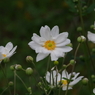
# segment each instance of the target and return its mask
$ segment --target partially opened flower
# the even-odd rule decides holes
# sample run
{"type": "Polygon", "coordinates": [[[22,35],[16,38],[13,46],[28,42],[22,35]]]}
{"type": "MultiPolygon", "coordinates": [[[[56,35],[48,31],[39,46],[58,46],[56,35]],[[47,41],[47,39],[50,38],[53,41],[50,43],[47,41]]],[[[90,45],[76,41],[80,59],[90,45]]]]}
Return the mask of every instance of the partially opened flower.
{"type": "Polygon", "coordinates": [[[68,72],[66,70],[62,71],[62,74],[60,74],[56,71],[55,70],[50,73],[50,71],[49,73],[48,71],[45,77],[48,83],[50,83],[51,86],[57,86],[55,85],[62,87],[62,90],[66,90],[67,89],[67,85],[68,85],[68,89],[72,89],[72,87],[80,81],[83,77],[83,76],[78,77],[78,75],[81,73],[76,73],[74,72],[71,74],[72,73],[68,74],[68,72]],[[73,74],[73,77],[70,76],[73,74]]]}
{"type": "Polygon", "coordinates": [[[4,48],[4,46],[0,46],[0,63],[3,59],[8,58],[9,58],[14,54],[17,47],[16,45],[13,49],[13,44],[10,42],[8,42],[4,48]]]}
{"type": "Polygon", "coordinates": [[[88,39],[88,40],[94,43],[95,43],[95,33],[91,33],[89,30],[87,35],[88,39]]]}
{"type": "Polygon", "coordinates": [[[41,37],[34,33],[32,39],[31,37],[32,41],[27,44],[38,53],[36,60],[37,61],[41,60],[48,56],[50,53],[51,59],[52,61],[57,60],[58,60],[59,57],[64,57],[65,53],[70,51],[73,49],[70,47],[66,45],[70,44],[70,40],[68,38],[67,40],[68,34],[69,33],[65,32],[59,34],[59,30],[58,26],[54,26],[51,31],[50,28],[47,26],[43,27],[43,25],[40,30],[40,33],[41,37]]]}

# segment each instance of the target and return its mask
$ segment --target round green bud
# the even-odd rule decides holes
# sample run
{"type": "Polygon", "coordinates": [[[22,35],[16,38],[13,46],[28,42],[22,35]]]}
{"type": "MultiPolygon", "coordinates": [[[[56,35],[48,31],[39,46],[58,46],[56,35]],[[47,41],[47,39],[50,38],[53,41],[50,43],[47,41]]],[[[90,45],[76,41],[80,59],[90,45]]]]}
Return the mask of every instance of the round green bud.
{"type": "Polygon", "coordinates": [[[95,48],[94,49],[93,47],[92,52],[95,53],[95,48]]]}
{"type": "Polygon", "coordinates": [[[73,47],[72,43],[69,44],[65,46],[68,46],[73,47]]]}
{"type": "Polygon", "coordinates": [[[83,78],[82,80],[82,84],[85,85],[87,85],[89,80],[87,79],[89,78],[83,78]]]}
{"type": "Polygon", "coordinates": [[[33,73],[33,69],[30,67],[28,67],[25,71],[27,75],[31,75],[33,73]]]}
{"type": "Polygon", "coordinates": [[[15,67],[16,70],[22,70],[22,66],[20,64],[16,64],[15,67]]]}
{"type": "Polygon", "coordinates": [[[11,70],[14,70],[15,68],[14,64],[13,66],[12,64],[10,67],[11,70]]]}
{"type": "Polygon", "coordinates": [[[40,82],[39,81],[38,86],[41,86],[43,84],[40,82]]]}
{"type": "Polygon", "coordinates": [[[14,84],[11,80],[8,84],[9,86],[13,86],[14,84]]]}
{"type": "Polygon", "coordinates": [[[87,39],[83,36],[79,36],[77,39],[78,42],[85,42],[86,40],[87,39]]]}
{"type": "Polygon", "coordinates": [[[8,58],[6,58],[2,60],[4,61],[2,62],[6,63],[10,61],[10,59],[8,58]]]}
{"type": "Polygon", "coordinates": [[[95,75],[91,75],[91,78],[94,79],[95,79],[95,75]]]}
{"type": "Polygon", "coordinates": [[[77,31],[79,32],[82,31],[82,27],[77,27],[77,31]]]}
{"type": "Polygon", "coordinates": [[[77,62],[73,59],[71,61],[70,59],[70,64],[73,65],[77,62]]]}
{"type": "Polygon", "coordinates": [[[60,63],[58,61],[54,61],[54,65],[58,65],[60,63]]]}
{"type": "Polygon", "coordinates": [[[94,25],[91,25],[90,28],[93,29],[94,29],[94,25]]]}
{"type": "Polygon", "coordinates": [[[32,89],[33,88],[29,87],[27,89],[30,94],[32,94],[32,89]]]}
{"type": "Polygon", "coordinates": [[[27,62],[33,62],[33,57],[29,56],[27,56],[26,59],[27,62]]]}
{"type": "Polygon", "coordinates": [[[63,65],[63,69],[66,69],[67,67],[67,65],[63,65]]]}

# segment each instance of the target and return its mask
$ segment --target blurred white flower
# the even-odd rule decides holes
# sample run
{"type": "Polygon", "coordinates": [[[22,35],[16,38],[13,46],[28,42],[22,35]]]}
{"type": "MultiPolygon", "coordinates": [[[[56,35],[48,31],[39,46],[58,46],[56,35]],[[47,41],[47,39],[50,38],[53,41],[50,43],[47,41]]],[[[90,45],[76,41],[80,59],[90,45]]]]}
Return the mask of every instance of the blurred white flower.
{"type": "Polygon", "coordinates": [[[4,48],[4,46],[0,46],[0,63],[3,59],[8,58],[9,58],[14,54],[17,47],[16,45],[13,49],[13,44],[10,42],[8,42],[4,48]]]}
{"type": "Polygon", "coordinates": [[[95,89],[94,87],[93,92],[95,95],[95,89]]]}
{"type": "Polygon", "coordinates": [[[95,43],[95,33],[91,33],[89,30],[87,35],[88,39],[88,40],[94,43],[95,43]]]}
{"type": "Polygon", "coordinates": [[[62,87],[62,90],[66,90],[67,89],[67,85],[68,85],[68,89],[72,89],[72,87],[80,81],[83,77],[84,76],[76,77],[81,73],[77,73],[73,72],[73,74],[72,72],[73,76],[72,78],[71,76],[71,72],[69,75],[68,72],[66,70],[62,71],[62,74],[59,74],[58,71],[53,70],[53,71],[50,72],[52,73],[48,72],[46,74],[45,79],[46,79],[48,83],[50,83],[51,86],[56,86],[57,84],[58,87],[62,87]],[[71,81],[70,78],[71,77],[71,81]]]}
{"type": "Polygon", "coordinates": [[[31,37],[32,41],[28,43],[29,46],[37,52],[35,53],[38,53],[36,60],[37,61],[39,61],[43,59],[49,55],[50,53],[51,59],[52,61],[57,60],[58,60],[59,57],[64,57],[65,53],[70,51],[73,49],[69,46],[65,46],[69,44],[70,44],[70,40],[68,38],[67,40],[68,34],[69,33],[65,32],[59,34],[59,30],[58,26],[54,26],[51,31],[50,28],[47,26],[43,27],[43,25],[40,30],[40,33],[41,37],[34,33],[32,39],[31,37]]]}

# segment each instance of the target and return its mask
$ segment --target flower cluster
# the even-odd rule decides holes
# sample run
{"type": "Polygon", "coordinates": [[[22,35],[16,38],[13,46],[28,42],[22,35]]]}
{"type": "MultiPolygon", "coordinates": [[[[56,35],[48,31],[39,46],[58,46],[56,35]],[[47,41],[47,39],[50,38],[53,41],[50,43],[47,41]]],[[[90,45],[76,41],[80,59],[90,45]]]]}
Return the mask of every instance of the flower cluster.
{"type": "Polygon", "coordinates": [[[57,72],[59,71],[56,70],[52,70],[54,71],[48,72],[46,74],[45,79],[46,79],[49,84],[50,82],[51,87],[57,87],[55,86],[62,87],[62,90],[67,90],[67,88],[69,89],[73,89],[71,88],[80,81],[83,77],[83,76],[78,77],[78,75],[81,73],[75,73],[75,72],[68,74],[69,73],[65,70],[63,70],[61,74],[57,72]],[[73,74],[73,78],[72,76],[73,74]]]}

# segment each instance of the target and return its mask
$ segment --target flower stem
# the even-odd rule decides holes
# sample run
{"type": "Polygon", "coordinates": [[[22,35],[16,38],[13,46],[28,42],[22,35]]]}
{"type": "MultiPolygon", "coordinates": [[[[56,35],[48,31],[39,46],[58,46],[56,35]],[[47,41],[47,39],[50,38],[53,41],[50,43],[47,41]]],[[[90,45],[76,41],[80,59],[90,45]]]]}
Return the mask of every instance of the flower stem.
{"type": "Polygon", "coordinates": [[[9,87],[10,86],[6,87],[0,95],[2,95],[9,87]]]}
{"type": "Polygon", "coordinates": [[[14,95],[16,95],[16,70],[14,70],[14,95]]]}

